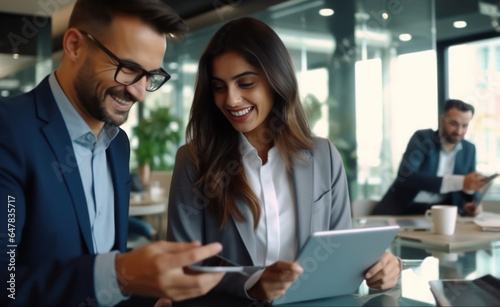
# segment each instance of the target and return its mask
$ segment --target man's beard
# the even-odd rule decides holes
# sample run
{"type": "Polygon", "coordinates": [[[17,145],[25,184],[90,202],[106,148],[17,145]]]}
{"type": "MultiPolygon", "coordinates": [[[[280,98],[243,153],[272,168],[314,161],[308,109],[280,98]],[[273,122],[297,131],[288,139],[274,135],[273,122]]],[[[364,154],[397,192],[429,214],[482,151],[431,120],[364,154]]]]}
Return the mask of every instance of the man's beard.
{"type": "Polygon", "coordinates": [[[463,139],[464,138],[459,136],[455,138],[453,138],[451,134],[447,133],[443,128],[442,135],[442,136],[445,140],[447,142],[451,144],[456,144],[462,141],[463,139]]]}
{"type": "Polygon", "coordinates": [[[93,89],[87,85],[93,84],[92,80],[84,77],[85,74],[79,74],[75,81],[74,85],[76,94],[80,102],[82,108],[84,108],[91,116],[100,121],[109,124],[116,126],[122,125],[128,118],[128,111],[124,112],[116,111],[118,115],[122,116],[118,118],[114,118],[107,112],[104,99],[112,94],[119,97],[124,97],[129,96],[125,99],[131,100],[133,98],[126,93],[121,93],[115,88],[107,89],[103,98],[101,100],[98,96],[97,87],[93,89]]]}

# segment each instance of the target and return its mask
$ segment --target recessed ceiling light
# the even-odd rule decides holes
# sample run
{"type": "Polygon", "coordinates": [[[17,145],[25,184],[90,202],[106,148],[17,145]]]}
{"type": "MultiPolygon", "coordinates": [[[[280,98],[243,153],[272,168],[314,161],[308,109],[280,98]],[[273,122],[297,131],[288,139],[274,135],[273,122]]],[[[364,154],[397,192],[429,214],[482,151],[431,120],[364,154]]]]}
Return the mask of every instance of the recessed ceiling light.
{"type": "Polygon", "coordinates": [[[411,35],[407,33],[404,33],[399,35],[399,39],[402,41],[409,41],[413,38],[412,37],[411,35]]]}
{"type": "Polygon", "coordinates": [[[385,11],[383,14],[382,12],[382,17],[385,21],[386,20],[390,17],[389,16],[385,11]]]}
{"type": "Polygon", "coordinates": [[[19,54],[17,53],[15,53],[11,56],[13,56],[13,59],[17,60],[19,58],[19,54]]]}
{"type": "Polygon", "coordinates": [[[468,24],[464,21],[455,21],[453,24],[454,27],[457,28],[465,28],[467,25],[468,24]]]}
{"type": "Polygon", "coordinates": [[[322,16],[332,16],[334,14],[334,10],[329,8],[324,8],[320,10],[319,13],[322,16]]]}

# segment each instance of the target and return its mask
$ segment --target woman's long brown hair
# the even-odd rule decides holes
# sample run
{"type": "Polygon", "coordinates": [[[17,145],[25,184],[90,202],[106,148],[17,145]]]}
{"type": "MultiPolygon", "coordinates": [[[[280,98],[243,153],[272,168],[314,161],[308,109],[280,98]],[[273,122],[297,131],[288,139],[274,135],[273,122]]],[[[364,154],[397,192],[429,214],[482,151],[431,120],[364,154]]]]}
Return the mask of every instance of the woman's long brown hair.
{"type": "Polygon", "coordinates": [[[202,192],[205,205],[217,215],[224,229],[230,217],[244,221],[244,217],[237,205],[237,200],[247,203],[252,213],[254,229],[257,227],[261,212],[260,202],[252,190],[245,175],[239,148],[239,134],[216,106],[212,86],[212,65],[213,59],[228,52],[235,52],[242,56],[251,65],[263,70],[274,93],[275,99],[274,106],[269,116],[269,126],[260,137],[264,140],[274,144],[282,156],[290,172],[292,165],[292,158],[299,155],[301,151],[312,148],[312,134],[299,98],[294,66],[286,47],[275,32],[263,22],[253,18],[245,17],[227,23],[214,35],[200,59],[194,98],[186,133],[187,144],[190,156],[195,166],[197,174],[196,188],[202,192]]]}

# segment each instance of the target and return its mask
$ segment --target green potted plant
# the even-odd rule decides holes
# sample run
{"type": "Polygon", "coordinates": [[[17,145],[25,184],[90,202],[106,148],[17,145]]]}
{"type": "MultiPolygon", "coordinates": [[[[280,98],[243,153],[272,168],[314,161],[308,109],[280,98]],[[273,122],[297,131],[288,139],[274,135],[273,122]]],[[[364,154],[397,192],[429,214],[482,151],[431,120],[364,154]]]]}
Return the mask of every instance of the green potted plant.
{"type": "Polygon", "coordinates": [[[179,129],[180,124],[180,120],[170,113],[169,107],[162,107],[150,111],[150,116],[139,121],[138,125],[132,128],[133,135],[138,139],[137,146],[133,149],[137,163],[139,176],[142,182],[146,186],[149,184],[150,170],[168,170],[172,168],[174,159],[173,155],[181,137],[179,129]]]}

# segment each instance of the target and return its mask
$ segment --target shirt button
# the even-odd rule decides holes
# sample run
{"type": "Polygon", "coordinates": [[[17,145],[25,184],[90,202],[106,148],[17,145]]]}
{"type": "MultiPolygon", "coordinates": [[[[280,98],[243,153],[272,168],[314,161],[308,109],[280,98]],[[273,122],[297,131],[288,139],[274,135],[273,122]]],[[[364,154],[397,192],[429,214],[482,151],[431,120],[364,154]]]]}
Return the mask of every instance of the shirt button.
{"type": "Polygon", "coordinates": [[[87,140],[92,141],[93,140],[93,136],[91,134],[87,134],[87,140]]]}

